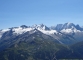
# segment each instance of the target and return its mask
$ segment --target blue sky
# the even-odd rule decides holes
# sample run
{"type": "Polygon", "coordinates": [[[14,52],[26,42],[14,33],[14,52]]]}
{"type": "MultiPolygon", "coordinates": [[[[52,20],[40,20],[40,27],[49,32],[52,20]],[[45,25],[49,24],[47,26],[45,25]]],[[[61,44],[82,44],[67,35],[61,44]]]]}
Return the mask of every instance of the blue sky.
{"type": "Polygon", "coordinates": [[[81,25],[82,27],[83,25],[83,0],[0,0],[0,29],[2,29],[16,26],[25,25],[41,24],[42,23],[48,26],[53,26],[57,24],[62,23],[70,22],[81,25]]]}

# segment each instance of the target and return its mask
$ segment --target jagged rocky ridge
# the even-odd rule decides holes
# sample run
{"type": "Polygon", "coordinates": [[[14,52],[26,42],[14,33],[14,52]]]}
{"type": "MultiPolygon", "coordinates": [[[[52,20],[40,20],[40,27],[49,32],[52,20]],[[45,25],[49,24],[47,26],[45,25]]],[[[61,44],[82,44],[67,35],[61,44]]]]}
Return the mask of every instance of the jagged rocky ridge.
{"type": "Polygon", "coordinates": [[[78,42],[83,41],[83,36],[82,38],[83,34],[83,28],[78,25],[76,25],[72,23],[66,23],[64,24],[58,24],[54,27],[48,27],[42,24],[38,25],[34,24],[36,25],[29,26],[23,25],[19,27],[15,27],[6,29],[0,30],[0,41],[3,41],[4,39],[8,40],[7,39],[18,36],[19,35],[23,34],[27,32],[30,32],[31,34],[35,32],[34,30],[36,29],[37,30],[43,33],[44,34],[48,35],[52,37],[56,40],[60,42],[62,44],[68,44],[66,45],[71,44],[78,42]]]}

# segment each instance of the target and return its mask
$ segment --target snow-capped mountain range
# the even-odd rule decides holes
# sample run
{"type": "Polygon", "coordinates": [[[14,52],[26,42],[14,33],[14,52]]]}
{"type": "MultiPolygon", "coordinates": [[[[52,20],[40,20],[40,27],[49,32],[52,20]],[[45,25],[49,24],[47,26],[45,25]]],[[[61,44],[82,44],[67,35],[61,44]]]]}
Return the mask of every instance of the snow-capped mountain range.
{"type": "MultiPolygon", "coordinates": [[[[1,40],[4,36],[5,34],[5,37],[8,33],[10,35],[11,32],[11,34],[17,36],[23,34],[27,32],[32,32],[35,33],[36,31],[37,30],[43,33],[44,34],[48,35],[54,38],[60,42],[60,43],[64,44],[68,44],[69,42],[69,44],[73,42],[71,41],[75,42],[76,40],[76,42],[81,41],[83,41],[83,28],[78,25],[76,25],[72,23],[67,23],[63,24],[58,24],[55,26],[47,27],[46,25],[42,24],[36,25],[36,24],[31,26],[21,25],[23,26],[16,27],[5,29],[0,30],[0,38],[1,40]],[[9,32],[10,32],[10,33],[9,33],[9,32]]],[[[32,34],[33,33],[31,33],[31,34],[32,34]]]]}

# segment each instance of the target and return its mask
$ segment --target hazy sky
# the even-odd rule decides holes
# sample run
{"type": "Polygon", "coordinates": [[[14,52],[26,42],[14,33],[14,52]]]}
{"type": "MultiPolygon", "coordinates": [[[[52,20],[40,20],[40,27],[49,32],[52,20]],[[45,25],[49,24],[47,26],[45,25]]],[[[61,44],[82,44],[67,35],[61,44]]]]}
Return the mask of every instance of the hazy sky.
{"type": "Polygon", "coordinates": [[[16,26],[25,25],[41,24],[42,23],[48,26],[55,25],[59,23],[63,23],[70,22],[77,24],[80,24],[82,27],[83,23],[83,0],[0,0],[0,29],[12,27],[16,26]]]}

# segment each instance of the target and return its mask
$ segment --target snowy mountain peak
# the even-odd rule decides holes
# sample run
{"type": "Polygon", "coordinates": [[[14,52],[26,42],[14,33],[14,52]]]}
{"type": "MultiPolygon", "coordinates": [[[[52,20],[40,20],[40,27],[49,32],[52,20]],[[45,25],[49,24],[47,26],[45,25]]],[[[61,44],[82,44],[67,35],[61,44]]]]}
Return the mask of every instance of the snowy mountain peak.
{"type": "Polygon", "coordinates": [[[29,28],[17,27],[19,28],[14,28],[12,29],[14,34],[22,34],[28,31],[30,31],[34,29],[35,28],[29,28]]]}
{"type": "Polygon", "coordinates": [[[44,27],[46,25],[42,24],[37,24],[39,25],[35,24],[31,26],[35,28],[36,27],[44,27]]]}
{"type": "Polygon", "coordinates": [[[50,30],[46,25],[42,24],[36,25],[36,24],[31,27],[34,28],[35,28],[39,30],[50,30]]]}
{"type": "Polygon", "coordinates": [[[69,23],[61,24],[57,24],[57,25],[50,28],[50,29],[54,30],[58,30],[56,31],[61,32],[59,31],[64,32],[62,31],[67,32],[73,31],[76,32],[83,31],[83,28],[78,25],[79,24],[76,25],[72,23],[68,22],[69,23]]]}
{"type": "Polygon", "coordinates": [[[63,33],[72,34],[70,33],[75,33],[83,31],[83,29],[78,25],[76,25],[72,23],[65,23],[62,28],[61,31],[63,33]]]}
{"type": "Polygon", "coordinates": [[[72,23],[68,22],[69,23],[62,24],[58,24],[54,27],[50,28],[54,30],[60,31],[64,29],[70,29],[75,27],[76,26],[72,23]]]}
{"type": "Polygon", "coordinates": [[[23,28],[28,28],[28,26],[24,25],[19,26],[23,28]]]}
{"type": "Polygon", "coordinates": [[[56,25],[55,30],[59,31],[63,28],[63,24],[57,24],[57,27],[56,25]]]}
{"type": "Polygon", "coordinates": [[[43,27],[46,25],[42,24],[37,25],[43,27]]]}
{"type": "Polygon", "coordinates": [[[64,24],[70,25],[73,25],[73,23],[68,22],[64,24]]]}
{"type": "Polygon", "coordinates": [[[63,25],[63,29],[68,29],[76,26],[72,23],[66,23],[63,25]]]}

